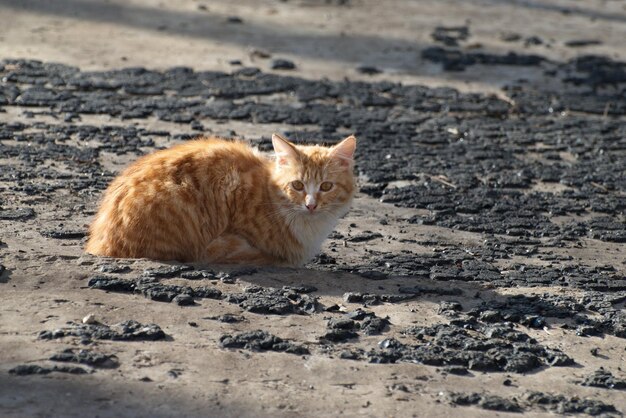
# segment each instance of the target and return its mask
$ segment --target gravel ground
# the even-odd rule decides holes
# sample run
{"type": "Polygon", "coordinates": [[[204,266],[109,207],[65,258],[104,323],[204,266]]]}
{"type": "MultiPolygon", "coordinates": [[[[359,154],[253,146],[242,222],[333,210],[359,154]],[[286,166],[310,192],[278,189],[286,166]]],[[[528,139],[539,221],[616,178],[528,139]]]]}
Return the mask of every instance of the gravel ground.
{"type": "Polygon", "coordinates": [[[11,18],[0,34],[0,245],[0,414],[7,417],[232,416],[451,416],[579,414],[617,416],[625,413],[626,302],[626,51],[623,44],[625,13],[618,2],[521,1],[508,4],[488,0],[472,2],[402,2],[386,9],[366,1],[284,2],[215,2],[179,1],[153,8],[148,2],[0,2],[0,13],[11,18]],[[330,144],[354,132],[359,139],[357,161],[361,194],[317,257],[303,269],[257,268],[96,258],[82,253],[87,226],[109,181],[137,156],[204,134],[243,138],[267,151],[274,130],[302,143],[320,140],[330,144]]]}

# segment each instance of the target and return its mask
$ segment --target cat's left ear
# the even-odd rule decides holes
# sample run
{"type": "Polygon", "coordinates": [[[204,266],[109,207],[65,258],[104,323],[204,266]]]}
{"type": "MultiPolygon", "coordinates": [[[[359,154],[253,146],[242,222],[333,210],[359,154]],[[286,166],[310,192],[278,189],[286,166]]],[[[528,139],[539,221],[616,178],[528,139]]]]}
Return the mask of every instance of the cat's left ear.
{"type": "Polygon", "coordinates": [[[297,160],[299,156],[298,152],[293,144],[284,138],[277,134],[272,134],[272,142],[276,156],[277,156],[277,162],[279,166],[286,164],[291,160],[293,161],[297,160]]]}
{"type": "Polygon", "coordinates": [[[331,156],[339,161],[342,165],[347,167],[352,165],[354,160],[354,154],[356,146],[356,139],[352,134],[336,145],[332,147],[331,156]]]}

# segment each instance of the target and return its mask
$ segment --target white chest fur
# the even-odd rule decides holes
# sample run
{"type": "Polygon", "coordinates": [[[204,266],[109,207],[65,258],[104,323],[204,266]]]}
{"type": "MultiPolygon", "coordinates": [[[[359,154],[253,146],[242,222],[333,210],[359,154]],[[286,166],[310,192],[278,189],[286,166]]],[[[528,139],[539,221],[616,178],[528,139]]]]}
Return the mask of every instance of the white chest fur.
{"type": "Polygon", "coordinates": [[[323,212],[311,214],[307,213],[303,213],[295,218],[290,224],[291,231],[295,237],[302,244],[302,249],[301,260],[297,260],[299,264],[304,264],[320,252],[321,246],[324,241],[333,230],[341,217],[349,210],[350,204],[347,204],[337,210],[332,212],[323,212]]]}

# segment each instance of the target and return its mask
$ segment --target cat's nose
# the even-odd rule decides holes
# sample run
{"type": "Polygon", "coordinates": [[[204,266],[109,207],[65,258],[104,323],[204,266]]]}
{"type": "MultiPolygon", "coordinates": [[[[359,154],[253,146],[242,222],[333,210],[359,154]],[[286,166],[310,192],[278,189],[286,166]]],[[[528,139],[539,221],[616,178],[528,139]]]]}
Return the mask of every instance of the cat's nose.
{"type": "Polygon", "coordinates": [[[317,205],[318,204],[312,203],[314,204],[307,204],[306,206],[309,211],[312,212],[316,209],[317,205]]]}

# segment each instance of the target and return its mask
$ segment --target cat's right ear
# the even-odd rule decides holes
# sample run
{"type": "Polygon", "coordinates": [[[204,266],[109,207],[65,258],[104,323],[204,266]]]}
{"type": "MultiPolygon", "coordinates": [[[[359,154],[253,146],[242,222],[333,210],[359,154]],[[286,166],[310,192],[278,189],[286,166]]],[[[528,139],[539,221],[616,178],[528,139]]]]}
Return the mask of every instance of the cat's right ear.
{"type": "Polygon", "coordinates": [[[288,164],[291,159],[293,161],[298,159],[298,152],[293,144],[279,135],[274,133],[272,136],[272,142],[276,156],[276,161],[279,166],[283,165],[288,164]]]}
{"type": "Polygon", "coordinates": [[[331,156],[341,163],[341,165],[345,167],[351,167],[354,162],[354,154],[356,146],[356,138],[352,135],[343,140],[339,143],[332,147],[331,156]]]}

